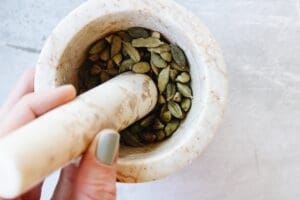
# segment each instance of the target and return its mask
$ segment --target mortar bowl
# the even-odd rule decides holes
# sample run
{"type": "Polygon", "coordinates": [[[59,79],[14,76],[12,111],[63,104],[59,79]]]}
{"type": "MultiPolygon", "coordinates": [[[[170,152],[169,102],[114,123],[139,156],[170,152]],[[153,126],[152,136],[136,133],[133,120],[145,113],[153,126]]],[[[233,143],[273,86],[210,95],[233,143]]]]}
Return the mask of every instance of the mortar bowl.
{"type": "Polygon", "coordinates": [[[85,58],[85,53],[92,43],[109,33],[133,27],[138,26],[161,32],[170,42],[178,44],[184,51],[189,62],[192,79],[192,87],[194,96],[192,100],[192,106],[185,120],[173,135],[165,141],[136,148],[121,145],[118,162],[117,173],[119,182],[143,182],[156,180],[172,174],[193,161],[205,148],[212,138],[223,116],[227,95],[227,74],[221,51],[208,29],[191,13],[171,0],[109,0],[91,0],[82,4],[62,20],[53,31],[46,41],[38,60],[35,81],[35,91],[66,84],[77,85],[77,75],[78,69],[85,58]]]}

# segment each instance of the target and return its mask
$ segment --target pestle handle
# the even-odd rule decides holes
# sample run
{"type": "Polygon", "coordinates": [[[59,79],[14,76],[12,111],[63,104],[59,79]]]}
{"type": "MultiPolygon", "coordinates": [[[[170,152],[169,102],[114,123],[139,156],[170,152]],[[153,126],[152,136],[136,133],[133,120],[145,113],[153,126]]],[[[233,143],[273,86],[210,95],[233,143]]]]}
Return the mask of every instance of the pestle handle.
{"type": "Polygon", "coordinates": [[[41,181],[48,175],[59,168],[65,166],[68,162],[82,154],[99,131],[108,128],[120,131],[147,114],[154,108],[157,100],[157,90],[155,84],[148,76],[139,74],[125,73],[114,78],[99,86],[84,93],[71,102],[61,106],[49,112],[30,123],[13,132],[0,140],[0,197],[7,198],[13,198],[23,193],[41,181]]]}

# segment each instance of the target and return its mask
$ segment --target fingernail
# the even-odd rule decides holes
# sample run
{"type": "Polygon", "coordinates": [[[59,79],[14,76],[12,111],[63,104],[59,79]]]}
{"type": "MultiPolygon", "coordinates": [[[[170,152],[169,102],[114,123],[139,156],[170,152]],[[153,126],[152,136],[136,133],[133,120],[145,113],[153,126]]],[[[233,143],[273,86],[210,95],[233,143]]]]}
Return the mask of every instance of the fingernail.
{"type": "Polygon", "coordinates": [[[100,136],[98,140],[97,150],[96,155],[98,160],[103,163],[109,165],[111,165],[113,162],[118,151],[119,147],[119,137],[120,139],[119,133],[118,133],[111,130],[107,131],[104,131],[106,132],[100,134],[100,136]]]}

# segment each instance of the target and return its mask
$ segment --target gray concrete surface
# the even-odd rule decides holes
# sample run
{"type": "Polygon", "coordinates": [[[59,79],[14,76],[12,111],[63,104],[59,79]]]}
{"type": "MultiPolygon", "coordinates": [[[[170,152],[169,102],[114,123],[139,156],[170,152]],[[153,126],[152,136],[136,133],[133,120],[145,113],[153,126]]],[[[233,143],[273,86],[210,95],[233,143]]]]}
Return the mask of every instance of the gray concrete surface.
{"type": "MultiPolygon", "coordinates": [[[[229,101],[224,121],[220,127],[213,141],[199,158],[189,166],[176,174],[167,178],[156,182],[133,185],[129,184],[118,184],[118,199],[133,200],[168,199],[179,200],[183,199],[196,200],[290,200],[299,199],[300,193],[299,187],[300,181],[300,43],[300,0],[176,0],[181,4],[189,9],[202,19],[214,35],[223,50],[228,69],[230,84],[229,101]]],[[[1,64],[0,73],[1,82],[0,87],[0,102],[2,102],[10,89],[24,69],[29,66],[34,66],[40,50],[47,36],[61,18],[83,1],[79,0],[57,0],[53,1],[33,0],[0,0],[0,60],[1,64]]],[[[48,181],[44,191],[43,199],[48,199],[51,194],[51,185],[54,185],[54,177],[48,181]]]]}

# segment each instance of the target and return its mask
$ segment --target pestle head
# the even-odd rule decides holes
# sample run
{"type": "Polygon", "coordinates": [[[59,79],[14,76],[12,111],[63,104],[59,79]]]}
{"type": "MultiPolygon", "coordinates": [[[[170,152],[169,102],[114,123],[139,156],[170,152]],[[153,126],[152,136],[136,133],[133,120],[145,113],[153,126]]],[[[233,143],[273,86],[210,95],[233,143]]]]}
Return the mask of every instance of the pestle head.
{"type": "Polygon", "coordinates": [[[59,168],[64,166],[70,161],[79,156],[86,150],[93,139],[98,132],[107,128],[119,131],[145,116],[153,109],[157,101],[157,89],[150,77],[142,74],[124,73],[80,95],[72,101],[51,111],[0,139],[0,197],[5,198],[13,198],[25,192],[41,181],[48,175],[59,168]]]}

